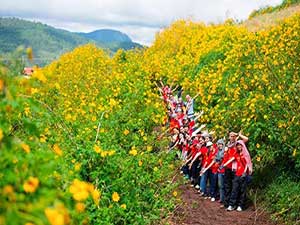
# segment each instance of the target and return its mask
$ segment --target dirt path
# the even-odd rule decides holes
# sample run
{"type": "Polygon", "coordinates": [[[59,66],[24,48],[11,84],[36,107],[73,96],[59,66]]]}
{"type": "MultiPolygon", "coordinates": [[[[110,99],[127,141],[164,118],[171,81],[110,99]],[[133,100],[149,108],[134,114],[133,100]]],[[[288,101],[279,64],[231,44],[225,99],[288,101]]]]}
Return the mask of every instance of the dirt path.
{"type": "Polygon", "coordinates": [[[211,201],[200,196],[194,188],[189,186],[189,184],[184,184],[179,189],[181,192],[182,204],[175,209],[174,214],[170,222],[171,225],[271,225],[275,224],[271,222],[268,215],[263,212],[256,212],[253,205],[248,207],[245,211],[241,212],[233,211],[228,213],[224,208],[220,208],[220,203],[211,201]]]}

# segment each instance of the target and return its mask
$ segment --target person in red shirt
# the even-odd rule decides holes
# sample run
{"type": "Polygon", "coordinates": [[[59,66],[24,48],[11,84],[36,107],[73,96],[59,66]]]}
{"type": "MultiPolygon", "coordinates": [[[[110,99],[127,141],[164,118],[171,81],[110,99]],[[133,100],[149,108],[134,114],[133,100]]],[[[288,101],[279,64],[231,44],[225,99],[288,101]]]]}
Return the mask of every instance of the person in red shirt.
{"type": "Polygon", "coordinates": [[[214,146],[212,142],[208,142],[207,145],[209,149],[207,158],[202,170],[200,174],[201,176],[207,173],[207,177],[208,175],[210,185],[209,190],[209,197],[207,198],[211,198],[211,201],[215,201],[216,197],[216,191],[217,177],[218,167],[219,167],[216,163],[215,159],[218,151],[216,147],[214,146]]]}
{"type": "Polygon", "coordinates": [[[187,135],[189,143],[189,147],[190,151],[186,161],[185,162],[185,163],[188,167],[190,175],[191,182],[191,186],[197,187],[198,188],[197,184],[197,180],[199,175],[199,165],[200,161],[198,160],[196,160],[192,163],[190,163],[198,152],[200,148],[199,147],[199,138],[196,136],[191,137],[188,135],[187,135]]]}
{"type": "Polygon", "coordinates": [[[246,176],[251,173],[252,173],[252,167],[251,158],[248,158],[246,151],[248,152],[245,145],[243,141],[237,141],[236,146],[236,152],[234,155],[234,159],[232,159],[236,162],[236,166],[235,175],[233,181],[233,186],[227,210],[230,211],[234,210],[236,206],[237,207],[237,211],[241,211],[245,208],[244,207],[246,196],[246,186],[247,188],[246,176]]]}
{"type": "MultiPolygon", "coordinates": [[[[209,141],[209,142],[206,143],[206,149],[203,149],[202,156],[202,168],[206,168],[211,162],[210,159],[210,152],[213,151],[213,143],[209,141]]],[[[203,169],[203,171],[204,172],[200,173],[201,178],[200,183],[200,195],[203,196],[207,197],[206,189],[207,183],[207,179],[209,176],[209,174],[210,170],[207,170],[203,169]]]]}
{"type": "Polygon", "coordinates": [[[238,139],[241,138],[244,143],[248,141],[248,137],[245,136],[240,133],[242,132],[237,133],[233,132],[229,132],[229,141],[226,148],[225,149],[223,161],[225,163],[224,166],[220,166],[221,168],[219,169],[223,169],[223,167],[225,167],[224,180],[224,208],[228,208],[232,189],[233,181],[235,174],[233,166],[233,158],[235,154],[236,150],[235,146],[238,139]]]}

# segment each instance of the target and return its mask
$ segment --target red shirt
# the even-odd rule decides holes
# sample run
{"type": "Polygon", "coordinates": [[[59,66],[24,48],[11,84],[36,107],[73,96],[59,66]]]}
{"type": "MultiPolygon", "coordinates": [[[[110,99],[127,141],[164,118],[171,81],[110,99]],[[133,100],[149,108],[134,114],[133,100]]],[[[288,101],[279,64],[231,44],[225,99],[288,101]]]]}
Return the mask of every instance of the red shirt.
{"type": "Polygon", "coordinates": [[[191,150],[191,154],[193,158],[194,158],[197,153],[198,153],[200,149],[199,150],[196,146],[199,142],[199,140],[195,139],[194,139],[191,146],[190,145],[191,150]]]}
{"type": "Polygon", "coordinates": [[[174,118],[171,118],[170,121],[170,128],[172,129],[176,127],[179,128],[180,126],[179,122],[177,122],[179,121],[174,118]]]}
{"type": "MultiPolygon", "coordinates": [[[[214,159],[217,153],[218,152],[216,148],[213,147],[210,152],[208,156],[207,162],[207,166],[211,164],[211,163],[214,159]]],[[[211,166],[210,170],[211,168],[212,173],[216,174],[219,166],[217,165],[219,164],[215,163],[211,166]]]]}
{"type": "MultiPolygon", "coordinates": [[[[235,147],[232,147],[230,148],[226,151],[224,153],[223,163],[225,163],[233,157],[234,157],[234,156],[236,152],[236,151],[235,147]]],[[[231,169],[232,169],[232,162],[230,163],[226,166],[226,168],[231,169]]]]}
{"type": "Polygon", "coordinates": [[[247,164],[246,160],[242,153],[235,152],[237,153],[234,156],[235,159],[237,164],[236,176],[242,176],[245,170],[245,168],[247,164]]]}
{"type": "Polygon", "coordinates": [[[208,148],[204,146],[203,147],[202,146],[200,150],[202,157],[202,164],[201,162],[202,168],[207,161],[208,155],[208,148]]]}
{"type": "Polygon", "coordinates": [[[212,147],[208,155],[207,160],[207,166],[212,162],[215,157],[217,153],[217,150],[213,147],[212,147]]]}

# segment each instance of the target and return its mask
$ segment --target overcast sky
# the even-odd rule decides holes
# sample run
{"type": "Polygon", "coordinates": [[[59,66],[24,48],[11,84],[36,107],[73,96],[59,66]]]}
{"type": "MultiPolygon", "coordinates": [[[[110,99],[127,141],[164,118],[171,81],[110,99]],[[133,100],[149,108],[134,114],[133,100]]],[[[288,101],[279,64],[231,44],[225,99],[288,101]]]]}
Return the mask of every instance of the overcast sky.
{"type": "Polygon", "coordinates": [[[11,16],[42,22],[55,27],[73,31],[89,32],[98,29],[108,28],[117,29],[129,35],[132,40],[143,44],[150,45],[153,41],[156,32],[163,28],[168,26],[174,21],[178,19],[191,19],[195,21],[212,22],[221,22],[228,17],[240,20],[246,19],[253,10],[268,5],[275,5],[280,4],[283,0],[139,0],[66,0],[52,0],[48,1],[36,0],[0,0],[0,16],[11,16]]]}

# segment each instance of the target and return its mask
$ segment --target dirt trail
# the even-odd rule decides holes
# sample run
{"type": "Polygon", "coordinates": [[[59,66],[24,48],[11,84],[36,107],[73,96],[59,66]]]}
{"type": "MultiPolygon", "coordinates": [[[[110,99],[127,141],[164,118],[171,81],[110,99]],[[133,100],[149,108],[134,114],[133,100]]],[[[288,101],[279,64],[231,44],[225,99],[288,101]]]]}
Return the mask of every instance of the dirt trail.
{"type": "Polygon", "coordinates": [[[224,208],[220,208],[220,203],[211,201],[200,196],[194,188],[189,186],[189,184],[185,184],[179,188],[181,192],[182,204],[175,209],[174,214],[170,222],[171,225],[271,225],[276,224],[271,222],[269,217],[266,213],[262,211],[256,212],[253,205],[250,205],[247,209],[242,212],[233,211],[228,213],[224,208]]]}

